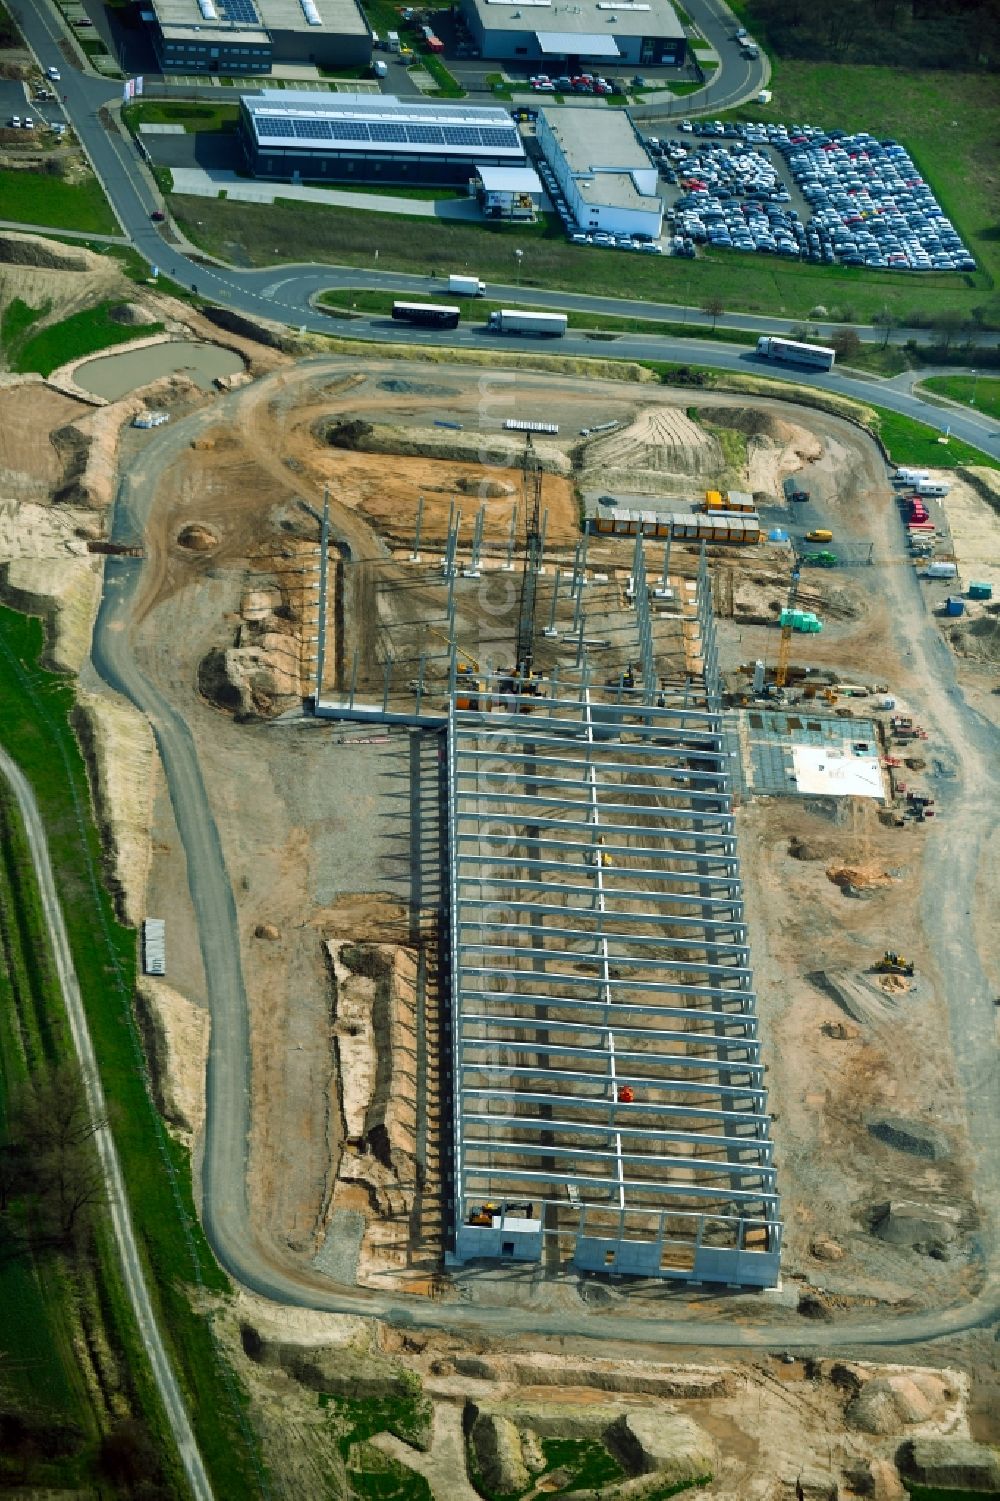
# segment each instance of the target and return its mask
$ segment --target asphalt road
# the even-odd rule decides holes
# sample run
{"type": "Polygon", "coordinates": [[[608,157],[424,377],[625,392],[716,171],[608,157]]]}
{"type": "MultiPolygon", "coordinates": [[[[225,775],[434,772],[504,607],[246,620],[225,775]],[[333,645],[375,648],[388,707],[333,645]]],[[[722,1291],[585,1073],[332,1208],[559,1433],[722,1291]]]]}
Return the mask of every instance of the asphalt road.
{"type": "MultiPolygon", "coordinates": [[[[69,67],[59,49],[61,26],[45,0],[27,0],[16,12],[25,36],[42,65],[57,59],[62,67],[66,112],[113,206],[123,230],[137,250],[162,273],[217,302],[251,316],[265,316],[313,331],[394,343],[421,343],[513,351],[539,347],[536,341],[498,338],[469,327],[442,334],[396,326],[390,320],[333,318],[316,310],[312,299],[325,288],[356,287],[428,294],[432,284],[425,278],[374,270],[294,264],[256,271],[238,271],[216,263],[200,263],[170,245],[150,217],[161,199],[131,137],[116,128],[109,132],[97,114],[115,96],[106,82],[69,67]]],[[[1000,458],[1000,425],[979,414],[940,408],[886,382],[832,372],[828,375],[805,374],[757,360],[745,347],[655,335],[621,335],[600,343],[571,331],[556,347],[559,353],[709,364],[724,370],[763,373],[791,384],[809,384],[882,405],[974,444],[1000,458]]],[[[591,312],[646,317],[657,313],[673,321],[707,322],[702,311],[637,301],[490,284],[488,294],[492,299],[591,312]]],[[[793,321],[728,314],[720,316],[719,327],[787,334],[793,321]]],[[[717,26],[733,24],[720,0],[702,0],[703,5],[714,5],[717,26]]],[[[820,325],[822,331],[833,331],[836,325],[820,325]]],[[[912,331],[897,331],[895,337],[907,337],[912,331]]],[[[721,72],[729,77],[729,61],[721,72]]]]}
{"type": "MultiPolygon", "coordinates": [[[[191,1426],[183,1399],[157,1325],[136,1241],[114,1138],[108,1124],[101,1124],[93,1134],[108,1195],[108,1208],[126,1290],[191,1491],[197,1501],[212,1501],[213,1494],[191,1426]]],[[[107,1122],[107,1109],[53,873],[42,816],[29,781],[6,751],[0,746],[0,771],[15,795],[26,830],[57,973],[76,1054],[82,1072],[92,1121],[107,1122]]]]}

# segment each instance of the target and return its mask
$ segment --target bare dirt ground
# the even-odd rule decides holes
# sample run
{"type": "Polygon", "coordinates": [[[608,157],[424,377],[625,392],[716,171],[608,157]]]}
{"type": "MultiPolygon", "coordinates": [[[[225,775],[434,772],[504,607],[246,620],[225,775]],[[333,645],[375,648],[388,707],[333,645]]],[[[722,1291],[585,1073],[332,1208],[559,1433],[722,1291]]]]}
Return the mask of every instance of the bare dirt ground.
{"type": "MultiPolygon", "coordinates": [[[[311,687],[317,520],[325,485],[342,564],[332,588],[327,692],[344,687],[357,646],[360,690],[378,690],[387,657],[399,655],[401,684],[421,654],[441,653],[445,590],[433,557],[454,498],[463,508],[463,562],[480,496],[487,501],[487,540],[503,545],[521,480],[515,465],[442,456],[345,453],[321,442],[316,423],[336,415],[421,433],[445,416],[492,436],[500,424],[476,370],[348,360],[293,368],[265,351],[273,375],[216,405],[188,392],[176,406],[177,445],[144,473],[155,494],[135,641],[144,669],[182,711],[195,737],[237,902],[253,1044],[250,1196],[263,1244],[287,1264],[340,1279],[424,1294],[577,1309],[583,1292],[574,1278],[546,1288],[488,1276],[449,1289],[441,1277],[438,919],[440,903],[439,750],[432,737],[397,732],[373,738],[274,716],[311,687]],[[424,494],[429,558],[419,568],[406,563],[419,494],[424,494]],[[204,674],[213,652],[228,658],[219,677],[204,674]]],[[[946,978],[933,969],[918,893],[933,891],[924,830],[857,820],[845,809],[793,800],[754,804],[739,812],[787,1230],[784,1286],[775,1314],[789,1318],[803,1292],[823,1319],[856,1308],[940,1306],[977,1287],[976,1212],[944,1010],[946,978]],[[886,1114],[938,1135],[934,1157],[916,1155],[870,1130],[886,1114]],[[864,975],[885,946],[906,950],[918,963],[914,985],[864,975]],[[866,876],[863,897],[847,897],[831,875],[847,867],[866,876]]],[[[821,1395],[799,1365],[738,1376],[731,1407],[701,1405],[696,1416],[722,1448],[717,1498],[793,1496],[798,1464],[841,1469],[859,1456],[857,1436],[845,1436],[845,1394],[820,1372],[821,1395]],[[780,1464],[759,1436],[779,1434],[780,1464]]],[[[686,393],[519,373],[500,415],[545,416],[560,423],[559,445],[576,472],[601,473],[578,429],[612,419],[654,440],[616,448],[621,468],[659,474],[665,495],[709,485],[714,438],[684,446],[686,393]],[[674,443],[676,465],[659,468],[648,452],[674,443]]],[[[698,401],[747,437],[746,488],[769,490],[780,513],[782,480],[804,471],[841,533],[866,538],[883,477],[868,445],[837,419],[735,397],[698,401]]],[[[877,568],[809,576],[803,597],[826,621],[822,636],[796,641],[794,659],[866,681],[889,679],[902,704],[923,691],[877,569],[898,567],[878,533],[877,568]]],[[[182,998],[159,1008],[181,1129],[198,1131],[197,1057],[204,1045],[204,988],[184,864],[167,798],[154,789],[149,903],[174,935],[171,983],[182,998]]],[[[789,553],[765,547],[711,560],[731,581],[720,629],[724,666],[774,658],[789,553]]],[[[285,1375],[269,1375],[259,1389],[249,1377],[266,1442],[292,1479],[287,1494],[323,1496],[336,1445],[285,1375]],[[295,1422],[265,1421],[275,1401],[295,1422]]],[[[42,505],[66,475],[61,449],[38,441],[27,387],[0,392],[0,464],[42,505]]],[[[617,668],[629,659],[623,591],[634,544],[594,540],[589,564],[609,577],[588,594],[588,629],[621,643],[600,660],[617,668]]],[[[491,637],[470,581],[455,589],[464,649],[499,662],[511,648],[513,602],[491,637]]],[[[552,472],[544,476],[552,566],[568,566],[577,534],[573,482],[552,472]]],[[[454,1407],[471,1383],[435,1340],[403,1349],[439,1402],[454,1407]]],[[[972,1407],[983,1437],[995,1420],[995,1354],[955,1341],[954,1360],[975,1367],[972,1407]]],[[[989,871],[970,897],[987,963],[996,964],[989,871]]],[[[76,404],[34,384],[52,432],[80,413],[76,404]]],[[[714,1319],[749,1314],[687,1291],[678,1300],[714,1319]]],[[[427,1472],[440,1495],[456,1438],[450,1419],[440,1427],[448,1462],[427,1472]]],[[[675,548],[671,579],[691,577],[695,554],[675,548]]],[[[547,642],[539,654],[546,671],[573,649],[547,642]]],[[[658,1289],[634,1294],[651,1312],[675,1296],[658,1289]]],[[[127,434],[122,458],[141,461],[144,439],[127,434]]],[[[904,1427],[871,1450],[877,1460],[909,1429],[904,1427]]],[[[931,734],[926,761],[948,761],[931,734]]],[[[929,1420],[961,1430],[950,1408],[929,1420]]],[[[572,611],[564,599],[556,619],[568,631],[572,611]]],[[[515,1389],[507,1378],[487,1383],[493,1393],[515,1389]]],[[[539,595],[547,611],[551,570],[539,595]]]]}
{"type": "MultiPolygon", "coordinates": [[[[300,676],[260,694],[242,708],[270,714],[309,689],[308,615],[301,580],[314,578],[316,509],[329,485],[333,533],[348,552],[334,616],[329,688],[343,685],[357,646],[360,689],[376,689],[388,654],[404,660],[396,685],[434,645],[427,620],[444,623],[444,587],[433,568],[406,565],[404,545],[420,493],[441,526],[455,494],[474,498],[479,484],[518,488],[518,471],[461,460],[334,451],[321,438],[329,418],[386,422],[419,438],[447,380],[448,410],[468,428],[481,398],[477,376],[436,367],[426,392],[417,366],[279,373],[228,399],[223,423],[206,413],[195,435],[156,476],[138,644],[150,671],[183,708],[199,743],[240,904],[254,1032],[253,1192],[264,1234],[276,1249],[344,1271],[334,1246],[361,1235],[346,1264],[352,1280],[409,1274],[416,1288],[431,1270],[441,1215],[429,1196],[423,1215],[374,1147],[370,1066],[350,1132],[337,1058],[338,1002],[323,941],[388,937],[364,917],[364,894],[410,944],[397,952],[434,964],[435,889],[418,886],[404,847],[427,836],[435,752],[395,737],[378,746],[310,727],[239,724],[204,698],[203,662],[211,650],[238,651],[249,625],[268,615],[281,639],[297,645],[300,676]],[[385,814],[395,819],[393,856],[384,843],[385,814]],[[362,1143],[363,1172],[348,1137],[362,1143]]],[[[864,972],[887,945],[924,952],[912,914],[913,883],[920,880],[921,832],[880,827],[865,835],[867,858],[891,873],[862,900],[846,898],[825,870],[859,863],[856,833],[795,802],[757,806],[744,815],[759,884],[763,1008],[773,1040],[774,1109],[791,1121],[784,1158],[790,1194],[788,1264],[849,1308],[868,1301],[902,1305],[911,1297],[916,1251],[872,1236],[876,1207],[905,1194],[948,1205],[954,1216],[939,1232],[944,1259],[922,1259],[922,1296],[945,1297],[970,1280],[967,1236],[975,1221],[965,1174],[961,1121],[934,1107],[934,1119],[950,1139],[948,1156],[927,1166],[870,1136],[869,1120],[879,1109],[924,1120],[926,1100],[954,1094],[946,1056],[931,1045],[943,1019],[934,976],[921,970],[915,991],[873,995],[876,1023],[854,1022],[823,986],[821,972],[864,972]],[[786,848],[796,829],[824,842],[823,862],[793,861],[786,848]],[[805,952],[814,955],[818,984],[802,976],[805,952]],[[832,1171],[822,1194],[816,1162],[828,1159],[832,1171]],[[903,1015],[908,1046],[889,1045],[903,1015]],[[810,1088],[801,1089],[801,1058],[809,1059],[810,1088]]],[[[863,446],[840,420],[810,412],[808,428],[734,397],[717,402],[715,416],[749,434],[774,483],[804,467],[845,533],[865,533],[870,478],[863,446]]],[[[827,630],[807,642],[810,662],[856,676],[870,666],[876,640],[891,652],[885,608],[872,571],[809,575],[803,597],[825,613],[827,630]]],[[[661,421],[655,413],[684,399],[668,391],[634,393],[571,381],[546,393],[546,410],[565,426],[565,451],[572,456],[587,420],[617,412],[635,442],[617,437],[616,453],[646,468],[650,440],[695,425],[680,411],[661,421]]],[[[788,551],[762,547],[725,560],[743,609],[772,621],[784,597],[788,551]]],[[[612,576],[591,598],[588,629],[614,631],[633,544],[600,542],[590,560],[612,576]]],[[[778,632],[735,619],[722,627],[723,656],[734,663],[774,653],[778,632]]],[[[460,638],[483,650],[470,595],[457,591],[460,638]]],[[[551,511],[572,536],[566,486],[551,511]]],[[[683,575],[695,562],[678,549],[671,570],[683,575]]],[[[506,494],[497,504],[505,533],[513,500],[506,494]]],[[[373,1056],[363,1027],[355,1046],[373,1056]]],[[[558,476],[545,475],[545,500],[558,476]]]]}

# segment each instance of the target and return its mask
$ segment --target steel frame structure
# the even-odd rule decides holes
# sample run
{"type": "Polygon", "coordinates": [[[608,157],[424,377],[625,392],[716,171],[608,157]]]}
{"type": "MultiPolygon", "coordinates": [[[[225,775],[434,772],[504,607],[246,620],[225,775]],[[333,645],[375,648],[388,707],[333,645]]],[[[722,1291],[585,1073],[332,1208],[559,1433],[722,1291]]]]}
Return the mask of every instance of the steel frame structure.
{"type": "MultiPolygon", "coordinates": [[[[778,1282],[781,1221],[714,661],[694,692],[659,694],[659,702],[613,702],[586,683],[561,698],[507,697],[504,714],[449,711],[450,967],[453,1088],[453,1259],[460,1263],[483,1257],[622,1274],[767,1287],[778,1282]]],[[[702,646],[714,657],[710,620],[702,646]]]]}

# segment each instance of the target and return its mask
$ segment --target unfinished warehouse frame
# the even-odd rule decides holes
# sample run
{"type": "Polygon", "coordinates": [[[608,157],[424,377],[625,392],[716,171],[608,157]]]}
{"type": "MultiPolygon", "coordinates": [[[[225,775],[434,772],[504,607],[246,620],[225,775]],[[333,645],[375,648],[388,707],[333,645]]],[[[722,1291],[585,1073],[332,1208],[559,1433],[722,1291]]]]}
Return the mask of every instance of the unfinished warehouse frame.
{"type": "MultiPolygon", "coordinates": [[[[621,702],[586,682],[558,698],[521,697],[504,716],[450,710],[449,790],[454,1197],[454,1260],[536,1261],[553,1271],[572,1265],[578,1270],[754,1286],[775,1286],[779,1272],[781,1222],[724,742],[713,672],[698,684],[657,691],[657,703],[621,702]]],[[[703,622],[706,657],[712,654],[710,623],[703,622]]]]}

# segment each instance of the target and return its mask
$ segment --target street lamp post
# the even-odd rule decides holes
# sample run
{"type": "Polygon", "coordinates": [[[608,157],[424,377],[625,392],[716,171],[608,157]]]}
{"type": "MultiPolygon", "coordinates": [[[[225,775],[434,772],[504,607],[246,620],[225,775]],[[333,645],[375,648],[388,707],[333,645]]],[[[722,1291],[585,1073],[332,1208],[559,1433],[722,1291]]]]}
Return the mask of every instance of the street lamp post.
{"type": "Polygon", "coordinates": [[[518,287],[520,283],[521,265],[524,253],[522,249],[515,249],[514,253],[516,264],[516,280],[518,287]]]}
{"type": "Polygon", "coordinates": [[[972,379],[972,390],[969,402],[970,406],[975,407],[975,403],[978,375],[978,371],[974,369],[971,371],[972,379]]]}

